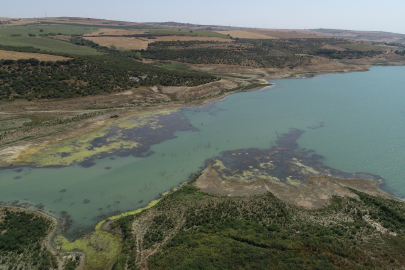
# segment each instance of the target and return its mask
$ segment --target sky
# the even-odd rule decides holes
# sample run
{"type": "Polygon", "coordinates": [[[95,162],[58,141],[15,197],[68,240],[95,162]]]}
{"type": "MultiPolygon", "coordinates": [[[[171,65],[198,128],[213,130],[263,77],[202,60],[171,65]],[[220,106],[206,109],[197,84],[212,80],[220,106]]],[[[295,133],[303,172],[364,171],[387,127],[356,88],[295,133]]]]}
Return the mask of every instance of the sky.
{"type": "Polygon", "coordinates": [[[81,0],[67,0],[63,1],[57,0],[15,0],[11,1],[0,0],[0,17],[26,18],[39,17],[45,17],[45,11],[48,17],[57,17],[61,16],[84,17],[139,22],[165,22],[170,21],[208,25],[216,25],[246,27],[289,29],[303,29],[326,28],[357,30],[385,31],[405,34],[405,0],[372,1],[368,0],[342,0],[338,1],[324,0],[254,0],[250,1],[242,0],[227,1],[221,0],[206,0],[202,1],[184,0],[148,0],[144,1],[132,0],[99,0],[95,1],[81,0]]]}

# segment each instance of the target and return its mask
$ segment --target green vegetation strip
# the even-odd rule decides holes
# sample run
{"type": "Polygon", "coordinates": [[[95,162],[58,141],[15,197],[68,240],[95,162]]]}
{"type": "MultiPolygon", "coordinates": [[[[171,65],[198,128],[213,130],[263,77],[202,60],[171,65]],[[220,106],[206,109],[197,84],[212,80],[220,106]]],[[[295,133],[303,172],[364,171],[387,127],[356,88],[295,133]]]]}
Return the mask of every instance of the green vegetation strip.
{"type": "Polygon", "coordinates": [[[286,204],[270,193],[257,196],[241,197],[216,196],[203,193],[191,185],[187,185],[164,198],[152,208],[132,216],[128,216],[113,223],[111,227],[121,229],[125,236],[122,252],[113,269],[139,269],[140,265],[147,265],[151,269],[377,269],[398,268],[405,263],[403,255],[405,251],[404,223],[405,217],[405,203],[371,196],[351,189],[360,199],[334,197],[331,206],[318,210],[306,210],[286,204]],[[133,232],[133,221],[144,227],[133,232]],[[143,249],[138,245],[139,241],[143,241],[143,249]],[[154,254],[148,258],[142,256],[150,253],[154,254]],[[383,224],[381,229],[378,224],[383,224]]]}
{"type": "Polygon", "coordinates": [[[17,35],[28,36],[29,34],[38,36],[46,34],[65,35],[78,35],[91,32],[98,30],[98,28],[94,27],[85,26],[67,25],[58,25],[50,24],[52,25],[38,24],[29,24],[31,25],[11,26],[5,27],[0,29],[0,34],[2,40],[4,35],[5,36],[9,37],[17,35]]]}
{"type": "Polygon", "coordinates": [[[103,53],[98,52],[91,48],[82,46],[75,45],[67,42],[55,39],[48,38],[42,37],[33,37],[24,36],[20,37],[0,37],[0,45],[5,46],[30,47],[42,50],[43,53],[50,52],[67,54],[72,55],[100,55],[103,53]]]}

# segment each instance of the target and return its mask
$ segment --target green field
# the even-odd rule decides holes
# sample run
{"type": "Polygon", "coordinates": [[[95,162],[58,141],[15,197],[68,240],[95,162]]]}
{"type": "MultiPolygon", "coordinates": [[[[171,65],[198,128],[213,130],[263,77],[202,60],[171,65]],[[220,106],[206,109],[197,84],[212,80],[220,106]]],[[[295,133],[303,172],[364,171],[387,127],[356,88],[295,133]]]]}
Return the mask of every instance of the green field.
{"type": "Polygon", "coordinates": [[[88,26],[84,27],[82,26],[68,25],[50,24],[52,25],[38,24],[28,24],[30,25],[13,26],[5,27],[0,29],[0,36],[6,36],[10,37],[12,35],[19,34],[24,36],[28,36],[28,34],[34,34],[36,35],[53,33],[57,34],[59,33],[65,35],[78,35],[95,31],[99,28],[95,27],[90,27],[88,26]],[[43,30],[42,32],[39,30],[43,30]]]}
{"type": "Polygon", "coordinates": [[[31,46],[43,50],[53,52],[63,53],[75,55],[100,55],[102,54],[89,47],[75,45],[70,43],[55,39],[40,37],[32,37],[24,36],[22,37],[0,37],[0,45],[11,46],[31,46]]]}
{"type": "Polygon", "coordinates": [[[176,30],[152,30],[149,32],[153,35],[179,35],[196,36],[194,35],[202,36],[217,37],[229,39],[230,37],[216,32],[210,31],[194,31],[190,32],[189,30],[180,30],[182,31],[176,30]]]}
{"type": "Polygon", "coordinates": [[[337,46],[348,49],[362,51],[372,51],[370,50],[378,51],[382,51],[387,49],[387,48],[383,46],[379,46],[362,43],[353,43],[351,44],[341,44],[337,45],[337,46]]]}

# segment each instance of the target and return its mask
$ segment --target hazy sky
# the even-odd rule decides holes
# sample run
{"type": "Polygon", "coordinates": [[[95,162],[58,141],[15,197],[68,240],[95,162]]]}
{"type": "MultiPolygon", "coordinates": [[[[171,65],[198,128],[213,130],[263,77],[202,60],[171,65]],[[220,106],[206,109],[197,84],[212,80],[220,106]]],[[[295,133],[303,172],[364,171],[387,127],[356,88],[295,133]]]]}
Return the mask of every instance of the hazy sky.
{"type": "Polygon", "coordinates": [[[0,17],[44,17],[46,11],[48,17],[67,16],[75,16],[141,22],[159,22],[170,21],[217,25],[226,25],[246,27],[285,28],[332,28],[358,30],[369,30],[395,32],[405,34],[405,0],[372,1],[368,0],[342,0],[338,1],[324,0],[281,0],[277,1],[265,0],[244,1],[240,0],[229,1],[217,0],[194,1],[190,0],[146,0],[141,1],[133,0],[99,0],[95,1],[81,0],[39,0],[35,1],[29,0],[0,0],[0,17]]]}

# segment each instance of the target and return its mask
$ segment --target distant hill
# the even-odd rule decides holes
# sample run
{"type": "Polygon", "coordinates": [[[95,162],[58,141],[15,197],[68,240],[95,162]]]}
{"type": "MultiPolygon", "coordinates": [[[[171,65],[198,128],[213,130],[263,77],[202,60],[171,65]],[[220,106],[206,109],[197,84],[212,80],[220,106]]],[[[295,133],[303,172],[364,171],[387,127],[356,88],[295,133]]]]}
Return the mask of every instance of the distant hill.
{"type": "Polygon", "coordinates": [[[312,29],[304,30],[278,30],[281,31],[294,31],[306,34],[315,35],[319,35],[327,37],[345,38],[360,41],[371,43],[398,43],[405,44],[405,34],[392,33],[388,32],[376,31],[364,31],[333,29],[312,29]]]}

